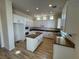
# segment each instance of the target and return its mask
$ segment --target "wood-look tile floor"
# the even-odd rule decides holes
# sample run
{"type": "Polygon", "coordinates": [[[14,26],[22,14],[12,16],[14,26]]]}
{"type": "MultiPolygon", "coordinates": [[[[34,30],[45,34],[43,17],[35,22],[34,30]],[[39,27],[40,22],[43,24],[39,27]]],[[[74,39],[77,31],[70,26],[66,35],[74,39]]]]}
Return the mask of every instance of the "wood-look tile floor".
{"type": "Polygon", "coordinates": [[[0,59],[53,59],[53,39],[48,39],[46,38],[44,39],[44,41],[41,43],[41,45],[38,47],[35,52],[32,53],[32,52],[28,51],[25,49],[25,42],[24,41],[20,41],[20,42],[16,43],[16,48],[13,50],[12,51],[8,51],[2,48],[2,49],[0,49],[0,59]],[[16,52],[18,52],[17,55],[16,52]],[[19,51],[19,52],[18,51],[19,51]],[[19,53],[20,52],[20,53],[19,53]]]}

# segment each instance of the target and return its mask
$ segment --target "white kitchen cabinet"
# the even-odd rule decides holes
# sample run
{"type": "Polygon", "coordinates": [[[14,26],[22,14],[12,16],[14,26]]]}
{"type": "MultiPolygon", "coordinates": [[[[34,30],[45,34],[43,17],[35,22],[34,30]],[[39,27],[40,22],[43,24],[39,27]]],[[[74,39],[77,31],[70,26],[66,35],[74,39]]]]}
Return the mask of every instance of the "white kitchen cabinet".
{"type": "Polygon", "coordinates": [[[54,44],[53,47],[53,59],[76,59],[74,58],[75,56],[75,49],[73,48],[63,46],[54,44]]]}
{"type": "Polygon", "coordinates": [[[43,34],[41,34],[35,38],[32,38],[26,37],[26,49],[32,52],[34,52],[38,46],[43,40],[43,34]]]}
{"type": "Polygon", "coordinates": [[[26,20],[26,18],[15,14],[13,16],[13,23],[20,23],[25,24],[26,20]]]}

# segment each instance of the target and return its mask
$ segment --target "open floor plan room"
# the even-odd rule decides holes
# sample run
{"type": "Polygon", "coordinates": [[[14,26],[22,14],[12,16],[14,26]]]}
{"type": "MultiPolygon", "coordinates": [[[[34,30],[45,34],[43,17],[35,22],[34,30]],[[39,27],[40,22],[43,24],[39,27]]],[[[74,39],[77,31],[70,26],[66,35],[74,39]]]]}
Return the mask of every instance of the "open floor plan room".
{"type": "Polygon", "coordinates": [[[79,25],[79,0],[0,0],[0,59],[79,59],[79,25]]]}

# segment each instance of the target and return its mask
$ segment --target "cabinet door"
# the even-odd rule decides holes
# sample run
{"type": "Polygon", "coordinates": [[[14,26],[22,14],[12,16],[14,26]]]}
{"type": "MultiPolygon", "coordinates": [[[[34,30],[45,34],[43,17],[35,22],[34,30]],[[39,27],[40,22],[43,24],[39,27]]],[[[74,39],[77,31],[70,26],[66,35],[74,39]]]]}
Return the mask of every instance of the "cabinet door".
{"type": "Polygon", "coordinates": [[[19,16],[18,19],[21,21],[19,22],[24,24],[25,22],[25,17],[19,16]]]}
{"type": "Polygon", "coordinates": [[[43,34],[40,34],[38,37],[38,44],[40,44],[43,40],[43,34]]]}
{"type": "Polygon", "coordinates": [[[53,47],[54,50],[53,55],[53,59],[76,59],[74,58],[75,56],[74,52],[75,54],[75,49],[73,48],[66,47],[58,45],[55,45],[54,43],[54,49],[53,47]]]}
{"type": "Polygon", "coordinates": [[[16,15],[13,15],[13,23],[18,23],[18,20],[16,15]]]}
{"type": "Polygon", "coordinates": [[[27,51],[28,50],[33,52],[37,47],[38,43],[37,44],[38,40],[37,39],[27,38],[26,37],[27,41],[27,45],[26,43],[27,47],[27,51]]]}
{"type": "Polygon", "coordinates": [[[13,18],[13,23],[20,23],[25,24],[26,20],[26,18],[22,16],[16,15],[14,13],[13,18]]]}

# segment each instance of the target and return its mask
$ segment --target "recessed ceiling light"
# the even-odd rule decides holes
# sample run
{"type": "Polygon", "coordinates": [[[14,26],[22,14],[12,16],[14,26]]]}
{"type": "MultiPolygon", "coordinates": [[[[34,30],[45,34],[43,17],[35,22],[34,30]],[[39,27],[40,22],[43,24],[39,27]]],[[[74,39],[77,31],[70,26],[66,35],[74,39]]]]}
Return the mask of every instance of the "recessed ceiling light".
{"type": "Polygon", "coordinates": [[[52,4],[49,4],[49,7],[52,7],[52,4]]]}
{"type": "Polygon", "coordinates": [[[39,8],[36,8],[36,10],[39,10],[39,8]]]}
{"type": "Polygon", "coordinates": [[[53,20],[54,18],[54,16],[50,16],[50,20],[53,20]]]}
{"type": "Polygon", "coordinates": [[[37,17],[37,20],[41,20],[40,17],[37,17]]]}
{"type": "Polygon", "coordinates": [[[28,12],[31,10],[26,10],[28,12]]]}

